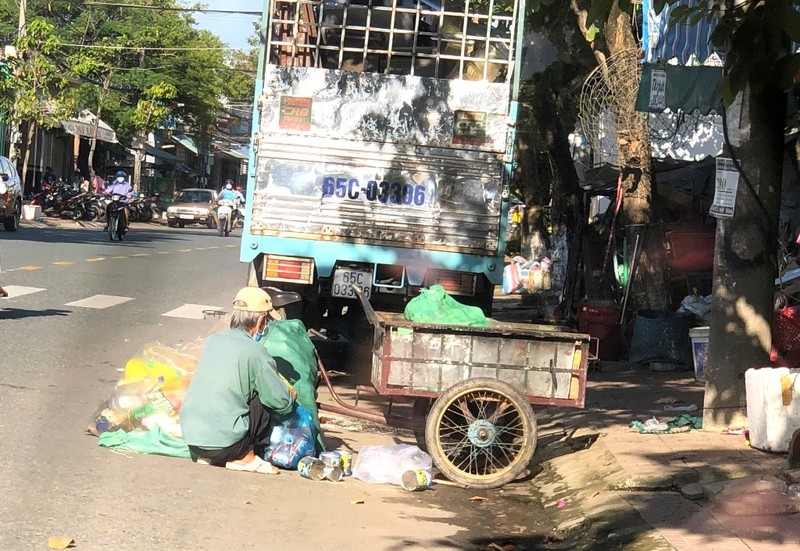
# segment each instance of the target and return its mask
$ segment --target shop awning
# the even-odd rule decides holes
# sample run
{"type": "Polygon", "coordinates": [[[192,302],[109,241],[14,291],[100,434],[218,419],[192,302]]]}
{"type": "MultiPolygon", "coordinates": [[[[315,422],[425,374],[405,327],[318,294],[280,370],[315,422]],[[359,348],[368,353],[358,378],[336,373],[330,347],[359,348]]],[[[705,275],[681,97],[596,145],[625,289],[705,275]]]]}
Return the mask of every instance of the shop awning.
{"type": "Polygon", "coordinates": [[[163,150],[163,149],[152,146],[148,144],[145,149],[146,154],[154,157],[157,159],[170,163],[179,163],[179,158],[173,154],[163,150]]]}
{"type": "Polygon", "coordinates": [[[709,66],[684,66],[664,64],[644,63],[642,67],[642,75],[635,105],[636,111],[658,113],[668,109],[674,112],[681,110],[685,112],[698,111],[705,116],[712,111],[719,112],[721,108],[721,99],[719,88],[723,75],[723,67],[709,66]]]}
{"type": "Polygon", "coordinates": [[[178,143],[191,152],[195,155],[199,153],[196,145],[192,138],[180,133],[176,133],[171,136],[171,139],[178,143]]]}
{"type": "Polygon", "coordinates": [[[77,117],[62,121],[63,128],[69,133],[73,135],[87,138],[91,138],[95,137],[100,140],[111,143],[119,143],[115,132],[108,124],[97,118],[94,114],[87,110],[83,110],[77,117]],[[97,127],[94,126],[97,121],[97,127]]]}

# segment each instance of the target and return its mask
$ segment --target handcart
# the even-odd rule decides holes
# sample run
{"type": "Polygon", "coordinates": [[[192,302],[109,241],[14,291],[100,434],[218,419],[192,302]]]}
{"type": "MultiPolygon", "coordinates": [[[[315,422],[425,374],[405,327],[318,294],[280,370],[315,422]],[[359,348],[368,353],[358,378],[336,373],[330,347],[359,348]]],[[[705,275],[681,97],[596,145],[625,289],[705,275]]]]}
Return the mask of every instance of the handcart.
{"type": "Polygon", "coordinates": [[[590,335],[552,329],[548,326],[490,320],[490,327],[424,324],[409,321],[401,314],[374,311],[363,295],[357,291],[368,320],[374,328],[371,374],[371,383],[378,394],[385,397],[415,397],[415,419],[381,414],[345,402],[337,395],[321,361],[320,373],[336,404],[319,404],[322,410],[389,425],[410,428],[421,427],[424,417],[424,441],[436,467],[448,478],[461,486],[475,488],[495,488],[517,479],[528,466],[534,454],[537,441],[536,419],[530,404],[584,407],[590,335]]]}

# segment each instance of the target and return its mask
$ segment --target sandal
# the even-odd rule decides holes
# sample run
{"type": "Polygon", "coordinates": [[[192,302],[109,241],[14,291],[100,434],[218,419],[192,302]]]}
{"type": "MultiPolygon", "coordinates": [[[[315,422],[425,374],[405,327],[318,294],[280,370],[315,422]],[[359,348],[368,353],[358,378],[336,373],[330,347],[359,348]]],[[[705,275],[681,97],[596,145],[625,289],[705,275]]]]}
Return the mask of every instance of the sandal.
{"type": "Polygon", "coordinates": [[[244,464],[236,462],[229,462],[225,464],[225,468],[229,470],[243,472],[250,472],[274,475],[280,474],[280,470],[271,464],[257,457],[248,463],[244,464]]]}

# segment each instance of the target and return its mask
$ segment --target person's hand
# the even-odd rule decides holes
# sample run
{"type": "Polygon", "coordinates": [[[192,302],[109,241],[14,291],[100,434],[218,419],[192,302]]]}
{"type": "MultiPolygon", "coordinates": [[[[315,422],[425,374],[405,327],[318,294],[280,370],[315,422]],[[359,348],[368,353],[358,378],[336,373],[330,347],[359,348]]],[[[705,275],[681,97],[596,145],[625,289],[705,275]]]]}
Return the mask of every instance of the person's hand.
{"type": "Polygon", "coordinates": [[[292,400],[295,401],[297,400],[297,393],[295,389],[291,386],[287,386],[287,388],[291,397],[292,397],[292,400]]]}

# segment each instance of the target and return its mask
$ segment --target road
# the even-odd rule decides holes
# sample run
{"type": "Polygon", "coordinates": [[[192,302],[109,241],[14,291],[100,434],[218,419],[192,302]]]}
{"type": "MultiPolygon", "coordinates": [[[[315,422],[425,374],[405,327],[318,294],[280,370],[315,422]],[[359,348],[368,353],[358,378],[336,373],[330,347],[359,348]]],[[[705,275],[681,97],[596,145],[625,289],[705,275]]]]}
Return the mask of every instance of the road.
{"type": "MultiPolygon", "coordinates": [[[[79,550],[162,550],[317,549],[322,550],[485,549],[488,544],[524,532],[531,542],[552,533],[528,482],[507,486],[504,491],[473,492],[440,484],[435,491],[411,494],[394,487],[368,485],[352,479],[339,484],[307,481],[290,472],[277,477],[232,472],[179,459],[108,451],[83,432],[99,403],[106,399],[126,362],[146,343],[156,341],[173,346],[202,338],[211,331],[217,320],[203,318],[203,310],[228,309],[235,291],[245,283],[246,267],[238,262],[238,238],[223,239],[207,229],[172,229],[137,226],[123,243],[109,243],[105,234],[97,229],[23,228],[18,233],[0,233],[1,283],[12,295],[0,302],[0,489],[0,549],[16,551],[46,549],[48,536],[73,537],[79,550]],[[485,501],[470,500],[476,494],[489,498],[485,501]]],[[[408,434],[354,431],[331,425],[326,432],[330,444],[357,450],[364,444],[410,442],[408,434]]]]}

